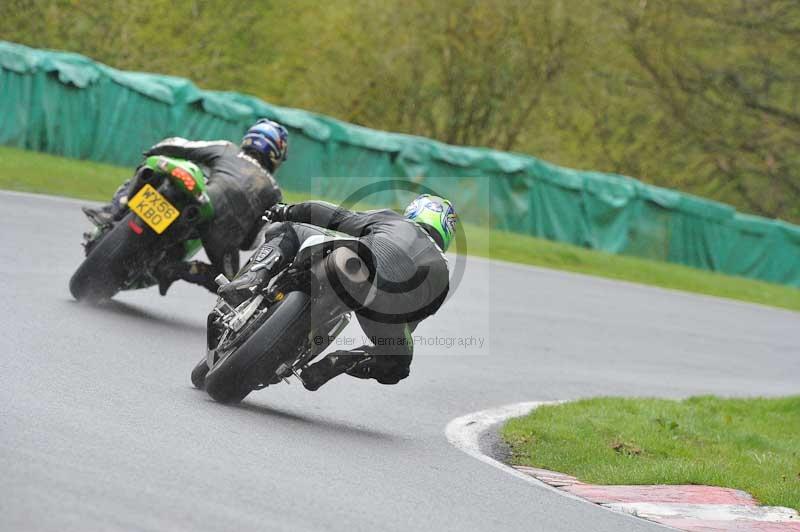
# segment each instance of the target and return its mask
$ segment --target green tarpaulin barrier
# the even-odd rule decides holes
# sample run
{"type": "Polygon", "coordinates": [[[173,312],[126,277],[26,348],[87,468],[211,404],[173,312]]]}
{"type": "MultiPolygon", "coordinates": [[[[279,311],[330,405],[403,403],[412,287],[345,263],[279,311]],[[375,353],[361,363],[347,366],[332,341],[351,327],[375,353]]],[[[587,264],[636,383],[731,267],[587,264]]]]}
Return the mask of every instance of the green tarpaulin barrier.
{"type": "MultiPolygon", "coordinates": [[[[249,125],[262,116],[277,120],[289,127],[291,138],[289,158],[276,177],[287,190],[306,191],[340,200],[386,179],[398,178],[446,195],[454,201],[462,219],[497,228],[607,251],[675,263],[800,287],[800,228],[785,222],[737,213],[731,206],[645,184],[630,177],[565,169],[529,156],[480,148],[455,147],[425,138],[372,130],[302,110],[274,106],[249,95],[201,90],[189,80],[170,76],[120,71],[77,54],[34,49],[0,40],[0,140],[2,144],[67,156],[132,166],[138,164],[143,150],[167,136],[238,141],[249,125]]],[[[381,186],[368,200],[374,204],[400,204],[410,192],[381,186]]]]}

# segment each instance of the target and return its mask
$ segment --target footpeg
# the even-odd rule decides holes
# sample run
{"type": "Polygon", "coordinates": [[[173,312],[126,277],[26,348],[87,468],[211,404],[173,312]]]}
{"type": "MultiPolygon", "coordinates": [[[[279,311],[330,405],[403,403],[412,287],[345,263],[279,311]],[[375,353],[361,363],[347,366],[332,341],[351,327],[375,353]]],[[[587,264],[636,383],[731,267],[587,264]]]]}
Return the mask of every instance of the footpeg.
{"type": "Polygon", "coordinates": [[[291,384],[287,378],[287,374],[291,371],[294,375],[298,377],[302,384],[302,380],[299,375],[294,369],[294,368],[287,363],[282,363],[276,370],[274,374],[282,380],[287,384],[291,384]]]}
{"type": "Polygon", "coordinates": [[[301,383],[305,388],[305,382],[302,377],[301,373],[297,371],[294,367],[291,367],[291,371],[294,375],[301,383]]]}

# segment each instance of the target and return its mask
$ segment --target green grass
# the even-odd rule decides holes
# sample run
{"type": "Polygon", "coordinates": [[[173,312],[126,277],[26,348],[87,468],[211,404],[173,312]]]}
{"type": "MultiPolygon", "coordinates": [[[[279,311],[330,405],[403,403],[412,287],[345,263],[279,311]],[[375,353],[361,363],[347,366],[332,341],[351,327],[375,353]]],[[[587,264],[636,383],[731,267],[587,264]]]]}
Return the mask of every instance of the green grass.
{"type": "Polygon", "coordinates": [[[800,396],[772,399],[727,399],[705,396],[678,401],[650,399],[597,398],[539,408],[527,416],[511,420],[504,426],[502,434],[513,450],[512,463],[544,468],[570,474],[586,482],[600,484],[700,484],[742,489],[754,495],[762,504],[785,506],[800,510],[800,396]]]}
{"type": "MultiPolygon", "coordinates": [[[[719,274],[672,264],[610,254],[523,235],[493,230],[469,224],[463,224],[470,254],[501,260],[558,269],[757,303],[800,311],[800,289],[759,281],[719,274]]],[[[66,158],[0,146],[0,188],[97,200],[107,200],[119,184],[132,174],[132,169],[66,158]]],[[[294,202],[309,198],[308,194],[285,192],[285,201],[294,202]]]]}
{"type": "Polygon", "coordinates": [[[132,174],[133,169],[86,161],[76,160],[35,152],[0,146],[0,188],[18,191],[48,194],[95,200],[108,200],[119,185],[132,174]]]}
{"type": "Polygon", "coordinates": [[[470,254],[524,264],[533,265],[679,290],[756,303],[800,311],[800,290],[789,286],[722,274],[675,264],[613,254],[518,234],[465,225],[470,254]]]}

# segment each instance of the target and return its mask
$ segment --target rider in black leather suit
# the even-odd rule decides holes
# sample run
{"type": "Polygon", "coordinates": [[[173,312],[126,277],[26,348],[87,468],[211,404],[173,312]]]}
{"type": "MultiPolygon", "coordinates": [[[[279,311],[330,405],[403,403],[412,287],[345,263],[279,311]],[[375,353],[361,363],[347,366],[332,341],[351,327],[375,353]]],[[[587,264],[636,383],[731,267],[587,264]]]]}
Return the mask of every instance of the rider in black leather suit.
{"type": "MultiPolygon", "coordinates": [[[[208,179],[207,191],[215,210],[215,217],[200,230],[204,249],[212,264],[196,261],[183,261],[178,258],[166,261],[156,270],[160,294],[165,295],[170,285],[179,279],[206,287],[210,292],[216,292],[218,285],[213,281],[220,272],[232,278],[239,269],[239,250],[249,249],[263,225],[262,216],[265,210],[283,199],[273,174],[286,157],[288,146],[288,134],[281,124],[262,119],[249,129],[240,146],[227,141],[191,141],[177,137],[166,139],[156,144],[144,153],[145,157],[160,155],[189,160],[199,165],[208,179]]],[[[120,219],[126,214],[129,180],[117,190],[111,203],[99,209],[84,209],[87,215],[98,224],[120,219]]]]}
{"type": "Polygon", "coordinates": [[[412,333],[422,320],[435,314],[446,298],[449,287],[449,275],[447,261],[443,253],[455,233],[455,214],[448,200],[425,195],[417,199],[406,211],[406,216],[387,210],[353,212],[325,202],[310,201],[293,205],[277,205],[269,210],[269,218],[274,222],[267,230],[264,243],[251,261],[249,271],[219,290],[220,295],[234,304],[246,298],[251,287],[264,284],[293,258],[302,242],[313,234],[318,234],[314,227],[333,229],[359,238],[371,252],[374,258],[376,291],[374,299],[366,307],[355,310],[358,321],[372,344],[350,351],[337,351],[305,369],[301,376],[306,389],[315,390],[334,377],[345,372],[357,378],[373,378],[383,384],[395,384],[409,375],[413,351],[412,333]],[[419,203],[434,205],[437,210],[421,220],[417,215],[419,203]],[[448,222],[439,225],[438,218],[448,222]]]}

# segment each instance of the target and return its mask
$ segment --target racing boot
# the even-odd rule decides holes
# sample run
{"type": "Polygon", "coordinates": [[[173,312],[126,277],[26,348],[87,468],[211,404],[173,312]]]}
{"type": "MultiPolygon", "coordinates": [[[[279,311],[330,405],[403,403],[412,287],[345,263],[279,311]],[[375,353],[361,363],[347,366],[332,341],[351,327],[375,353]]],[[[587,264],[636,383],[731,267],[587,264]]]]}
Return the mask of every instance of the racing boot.
{"type": "Polygon", "coordinates": [[[297,236],[292,229],[288,232],[282,232],[275,235],[263,244],[251,259],[245,271],[237,276],[233,281],[220,287],[217,292],[224,300],[234,308],[253,296],[256,291],[268,283],[268,281],[293,259],[299,246],[297,236]]]}
{"type": "Polygon", "coordinates": [[[216,293],[218,287],[214,280],[216,273],[212,265],[199,261],[177,261],[173,262],[167,262],[160,264],[156,268],[155,274],[158,281],[160,295],[165,296],[169,288],[175,281],[180,279],[190,283],[199,285],[204,287],[213,293],[216,293]]]}
{"type": "Polygon", "coordinates": [[[98,227],[104,227],[112,224],[115,219],[112,210],[113,208],[111,204],[107,204],[96,208],[82,207],[82,211],[93,224],[98,227]]]}
{"type": "Polygon", "coordinates": [[[134,177],[127,180],[119,186],[112,197],[111,202],[100,206],[98,208],[82,207],[82,210],[89,220],[98,227],[102,227],[110,225],[114,222],[122,219],[125,215],[130,187],[136,182],[141,172],[146,171],[151,171],[146,167],[140,167],[134,177]]]}
{"type": "Polygon", "coordinates": [[[122,219],[126,212],[128,189],[132,180],[128,180],[119,187],[112,198],[111,202],[100,206],[96,208],[88,207],[82,207],[82,211],[92,223],[98,227],[104,227],[122,219]]]}
{"type": "Polygon", "coordinates": [[[157,265],[154,272],[155,276],[158,281],[159,294],[164,297],[168,290],[175,281],[182,278],[182,270],[186,268],[186,263],[177,261],[175,262],[164,262],[157,265]]]}
{"type": "MultiPolygon", "coordinates": [[[[218,288],[217,293],[220,296],[232,307],[236,307],[253,296],[255,292],[267,282],[273,269],[268,264],[262,263],[256,263],[251,266],[243,273],[236,277],[233,281],[218,288]]],[[[273,265],[277,263],[273,258],[273,265]]]]}
{"type": "Polygon", "coordinates": [[[185,265],[180,272],[180,278],[187,282],[204,287],[212,293],[216,294],[218,286],[214,280],[217,274],[215,268],[210,264],[200,261],[196,261],[181,262],[185,265]]]}
{"type": "Polygon", "coordinates": [[[353,368],[368,355],[362,352],[337,351],[328,355],[317,362],[305,368],[300,375],[303,386],[310,391],[315,391],[330,380],[337,376],[347,372],[353,368]]]}
{"type": "Polygon", "coordinates": [[[375,378],[376,369],[375,358],[371,356],[362,357],[355,365],[345,371],[350,376],[362,379],[366,379],[375,378]]]}

